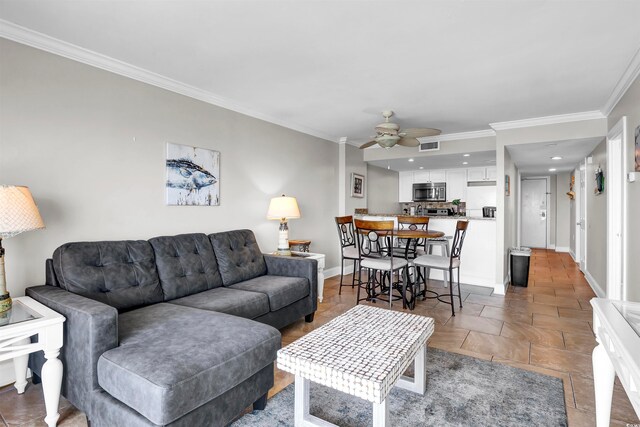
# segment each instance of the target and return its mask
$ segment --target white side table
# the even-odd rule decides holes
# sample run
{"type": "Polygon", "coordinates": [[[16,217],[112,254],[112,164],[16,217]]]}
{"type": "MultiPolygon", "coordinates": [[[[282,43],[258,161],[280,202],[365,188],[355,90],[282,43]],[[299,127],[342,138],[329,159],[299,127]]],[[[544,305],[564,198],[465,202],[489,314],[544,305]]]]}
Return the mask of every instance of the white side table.
{"type": "Polygon", "coordinates": [[[325,254],[305,252],[292,251],[292,256],[297,257],[303,257],[317,260],[317,283],[318,297],[319,303],[323,301],[324,278],[325,258],[325,254]]]}
{"type": "Polygon", "coordinates": [[[640,417],[640,303],[626,302],[597,298],[593,298],[590,302],[593,308],[594,324],[594,330],[599,345],[594,348],[592,356],[596,411],[596,423],[598,427],[609,426],[614,381],[617,374],[636,412],[640,417]]]}
{"type": "Polygon", "coordinates": [[[49,427],[54,427],[59,417],[58,409],[63,369],[62,362],[57,358],[63,343],[63,327],[64,317],[29,297],[19,297],[13,299],[13,306],[11,310],[0,314],[0,361],[13,359],[16,379],[15,386],[19,394],[23,393],[27,384],[26,377],[27,372],[28,354],[43,350],[46,361],[42,368],[41,376],[43,392],[46,410],[46,416],[44,420],[49,427]],[[32,344],[29,338],[37,334],[38,342],[32,344]]]}

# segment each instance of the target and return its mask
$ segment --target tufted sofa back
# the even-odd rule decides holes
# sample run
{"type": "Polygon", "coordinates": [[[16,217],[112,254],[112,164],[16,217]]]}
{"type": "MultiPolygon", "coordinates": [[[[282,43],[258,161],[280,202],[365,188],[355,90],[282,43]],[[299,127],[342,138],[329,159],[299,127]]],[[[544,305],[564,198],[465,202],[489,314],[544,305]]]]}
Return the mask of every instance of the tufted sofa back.
{"type": "Polygon", "coordinates": [[[166,301],[197,293],[222,286],[222,279],[219,272],[218,265],[211,243],[205,234],[185,234],[174,236],[158,237],[148,240],[155,253],[156,264],[165,300],[166,301]]]}
{"type": "Polygon", "coordinates": [[[56,249],[53,255],[53,266],[58,283],[64,289],[104,303],[114,307],[120,312],[163,301],[163,294],[155,263],[154,253],[149,241],[104,241],[102,242],[85,242],[67,243],[56,249]]]}
{"type": "Polygon", "coordinates": [[[262,253],[251,230],[233,230],[235,231],[222,232],[208,235],[213,246],[222,279],[225,286],[229,286],[239,282],[247,280],[267,274],[267,267],[262,253]]]}

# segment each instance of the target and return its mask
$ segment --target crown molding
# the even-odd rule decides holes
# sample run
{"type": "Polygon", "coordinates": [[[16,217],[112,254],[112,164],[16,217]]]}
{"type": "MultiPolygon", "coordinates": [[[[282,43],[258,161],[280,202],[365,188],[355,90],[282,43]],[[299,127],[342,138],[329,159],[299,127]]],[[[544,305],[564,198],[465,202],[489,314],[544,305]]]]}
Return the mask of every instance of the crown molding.
{"type": "Polygon", "coordinates": [[[640,75],[640,47],[631,60],[628,66],[613,90],[605,105],[603,106],[602,111],[605,116],[608,116],[627,91],[631,85],[640,75]]]}
{"type": "Polygon", "coordinates": [[[258,119],[309,135],[333,142],[339,142],[337,137],[312,129],[258,112],[248,107],[210,92],[197,88],[150,71],[113,58],[46,35],[18,25],[8,21],[0,19],[0,36],[7,39],[95,67],[176,93],[258,119]]]}
{"type": "Polygon", "coordinates": [[[491,123],[489,124],[495,131],[546,125],[565,123],[588,120],[602,119],[607,117],[600,111],[595,109],[595,111],[591,111],[567,114],[541,117],[519,120],[491,123]]]}
{"type": "Polygon", "coordinates": [[[491,137],[496,135],[496,132],[492,129],[484,129],[486,130],[473,131],[456,133],[444,134],[433,136],[416,138],[421,142],[430,142],[458,140],[472,139],[476,138],[487,137],[491,137]]]}

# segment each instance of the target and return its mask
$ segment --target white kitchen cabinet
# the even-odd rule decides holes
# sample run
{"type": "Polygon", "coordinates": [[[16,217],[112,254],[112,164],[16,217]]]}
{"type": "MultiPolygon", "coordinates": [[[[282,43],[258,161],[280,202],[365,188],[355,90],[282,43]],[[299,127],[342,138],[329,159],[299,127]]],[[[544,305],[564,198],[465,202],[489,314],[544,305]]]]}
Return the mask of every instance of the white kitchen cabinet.
{"type": "Polygon", "coordinates": [[[429,171],[425,171],[422,170],[418,171],[414,171],[413,174],[413,183],[425,183],[429,182],[430,178],[430,176],[429,171]]]}
{"type": "Polygon", "coordinates": [[[450,170],[446,170],[446,182],[447,186],[446,191],[446,200],[449,202],[455,199],[466,200],[467,184],[467,169],[452,169],[450,170]]]}
{"type": "Polygon", "coordinates": [[[496,181],[497,179],[497,168],[494,166],[490,167],[487,167],[486,170],[486,176],[487,180],[492,181],[496,181]]]}
{"type": "Polygon", "coordinates": [[[433,182],[445,182],[446,180],[446,171],[444,170],[431,170],[429,171],[430,175],[430,181],[433,182]]]}
{"type": "Polygon", "coordinates": [[[413,202],[413,194],[414,172],[412,171],[400,171],[399,174],[399,202],[402,203],[413,202]]]}
{"type": "Polygon", "coordinates": [[[469,182],[486,181],[496,181],[497,175],[496,166],[486,167],[469,168],[467,171],[467,179],[469,182]]]}
{"type": "Polygon", "coordinates": [[[414,183],[419,183],[440,182],[445,182],[446,178],[446,170],[421,170],[417,171],[414,171],[414,183]]]}

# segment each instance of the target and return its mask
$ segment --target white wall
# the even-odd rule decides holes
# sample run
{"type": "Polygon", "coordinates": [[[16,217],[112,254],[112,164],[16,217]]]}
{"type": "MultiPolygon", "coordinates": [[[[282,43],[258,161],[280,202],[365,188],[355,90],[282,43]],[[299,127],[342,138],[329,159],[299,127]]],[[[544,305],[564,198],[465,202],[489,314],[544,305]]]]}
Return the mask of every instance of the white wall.
{"type": "Polygon", "coordinates": [[[571,222],[570,219],[570,200],[566,193],[569,191],[569,185],[571,177],[571,173],[563,173],[556,176],[556,188],[555,192],[556,198],[556,216],[555,239],[556,250],[563,251],[568,251],[570,246],[570,242],[571,224],[575,224],[575,221],[571,222]]]}
{"type": "MultiPolygon", "coordinates": [[[[506,277],[508,272],[510,263],[508,257],[509,248],[517,246],[517,216],[520,208],[518,205],[518,170],[511,158],[510,154],[507,149],[503,146],[504,156],[504,161],[505,175],[509,175],[510,179],[510,194],[508,197],[504,191],[498,197],[504,200],[504,237],[503,254],[502,254],[504,269],[501,275],[498,275],[498,279],[506,277]]],[[[499,175],[498,180],[504,181],[504,176],[499,175]]]]}
{"type": "Polygon", "coordinates": [[[557,210],[556,201],[557,191],[556,187],[557,179],[556,175],[550,175],[549,178],[549,185],[548,192],[550,193],[548,196],[548,202],[549,206],[548,213],[549,240],[547,246],[550,248],[555,248],[556,244],[556,222],[557,210]]]}
{"type": "Polygon", "coordinates": [[[87,240],[146,239],[154,236],[193,232],[212,232],[242,228],[254,229],[263,252],[275,250],[278,222],[265,219],[269,199],[282,193],[297,197],[302,215],[301,219],[290,221],[290,237],[312,239],[312,251],[327,253],[327,268],[336,266],[338,242],[333,217],[337,214],[338,144],[300,133],[9,41],[0,38],[0,183],[29,185],[48,228],[5,240],[8,288],[13,296],[23,295],[25,287],[44,283],[44,262],[60,244],[71,241],[87,240]],[[221,205],[217,207],[171,207],[165,205],[165,160],[167,141],[221,151],[221,205]]]}
{"type": "Polygon", "coordinates": [[[363,160],[363,151],[356,147],[345,143],[345,215],[353,215],[356,208],[367,208],[367,196],[369,184],[367,177],[367,165],[363,160]],[[351,174],[353,173],[359,174],[365,177],[365,181],[364,198],[351,197],[351,174]]]}
{"type": "Polygon", "coordinates": [[[604,172],[606,178],[607,174],[606,140],[603,140],[594,150],[591,154],[593,158],[592,164],[587,164],[586,172],[587,214],[586,232],[588,244],[586,250],[586,274],[588,279],[596,282],[591,284],[599,287],[606,295],[607,257],[607,237],[606,233],[607,229],[607,214],[606,210],[607,206],[607,191],[597,195],[594,192],[596,186],[595,175],[595,170],[600,166],[604,172]]]}
{"type": "MultiPolygon", "coordinates": [[[[640,182],[626,183],[625,188],[628,206],[626,230],[627,240],[626,272],[627,300],[640,302],[640,264],[638,260],[640,256],[640,213],[640,182]]],[[[627,171],[634,171],[634,163],[635,159],[634,134],[636,127],[640,125],[640,77],[638,77],[609,115],[608,122],[609,129],[613,128],[622,116],[627,116],[627,171]]]]}
{"type": "Polygon", "coordinates": [[[378,213],[391,214],[400,212],[400,205],[398,202],[399,181],[399,176],[398,172],[370,165],[367,165],[368,186],[367,193],[367,206],[369,213],[378,213]]]}

